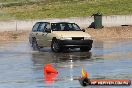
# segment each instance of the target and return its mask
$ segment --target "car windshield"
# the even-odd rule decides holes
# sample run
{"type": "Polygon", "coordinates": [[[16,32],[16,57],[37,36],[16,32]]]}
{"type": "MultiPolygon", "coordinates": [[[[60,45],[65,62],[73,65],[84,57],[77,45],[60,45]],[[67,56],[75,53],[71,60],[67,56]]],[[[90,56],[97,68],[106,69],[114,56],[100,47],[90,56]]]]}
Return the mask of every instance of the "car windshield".
{"type": "Polygon", "coordinates": [[[51,29],[54,31],[81,31],[80,27],[76,24],[74,23],[51,23],[51,29]]]}

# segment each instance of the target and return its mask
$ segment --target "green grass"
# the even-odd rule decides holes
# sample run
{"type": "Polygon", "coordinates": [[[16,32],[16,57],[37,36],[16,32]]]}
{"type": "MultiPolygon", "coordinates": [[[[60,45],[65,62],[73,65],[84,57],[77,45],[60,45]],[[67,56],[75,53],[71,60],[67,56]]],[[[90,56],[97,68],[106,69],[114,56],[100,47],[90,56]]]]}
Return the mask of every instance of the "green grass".
{"type": "Polygon", "coordinates": [[[90,16],[94,13],[100,12],[104,15],[128,15],[132,14],[132,0],[0,0],[1,3],[5,3],[7,4],[2,4],[0,12],[0,19],[8,19],[6,18],[13,19],[36,19],[53,18],[58,18],[75,17],[79,17],[90,16]]]}

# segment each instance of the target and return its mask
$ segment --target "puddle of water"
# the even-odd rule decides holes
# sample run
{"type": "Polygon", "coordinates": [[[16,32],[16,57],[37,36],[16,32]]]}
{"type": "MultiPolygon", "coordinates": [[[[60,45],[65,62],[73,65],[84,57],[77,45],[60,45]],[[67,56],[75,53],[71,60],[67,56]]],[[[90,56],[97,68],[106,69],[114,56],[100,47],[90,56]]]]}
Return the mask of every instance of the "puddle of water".
{"type": "MultiPolygon", "coordinates": [[[[132,79],[132,41],[103,41],[105,42],[99,41],[95,41],[91,52],[80,52],[77,50],[66,53],[55,53],[51,52],[50,48],[45,48],[44,50],[43,48],[41,52],[36,51],[32,51],[28,42],[16,42],[0,43],[0,88],[63,88],[61,87],[68,88],[81,87],[78,81],[79,80],[72,80],[81,76],[81,70],[83,66],[86,71],[88,71],[89,75],[90,78],[111,79],[132,79]],[[44,81],[43,67],[45,63],[46,64],[48,63],[52,63],[54,67],[58,70],[59,73],[57,77],[59,80],[54,82],[50,84],[46,84],[48,83],[44,81]]],[[[97,87],[100,88],[117,88],[115,87],[97,87]]]]}

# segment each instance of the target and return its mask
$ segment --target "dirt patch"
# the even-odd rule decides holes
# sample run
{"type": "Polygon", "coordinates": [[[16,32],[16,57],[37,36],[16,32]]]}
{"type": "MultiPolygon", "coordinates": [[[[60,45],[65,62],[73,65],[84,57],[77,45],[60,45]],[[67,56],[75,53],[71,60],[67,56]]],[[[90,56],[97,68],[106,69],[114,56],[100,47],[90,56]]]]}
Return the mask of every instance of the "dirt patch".
{"type": "Polygon", "coordinates": [[[113,40],[118,39],[132,39],[132,26],[128,26],[126,27],[109,27],[101,29],[93,29],[89,28],[91,29],[87,28],[86,31],[87,32],[93,37],[93,39],[99,40],[103,40],[112,39],[110,40],[115,39],[113,40]]]}
{"type": "Polygon", "coordinates": [[[23,41],[28,40],[29,32],[30,31],[3,31],[5,32],[0,32],[0,41],[11,41],[13,40],[18,41],[23,41]]]}
{"type": "MultiPolygon", "coordinates": [[[[109,27],[101,29],[97,29],[87,28],[86,31],[87,32],[91,35],[94,40],[113,40],[118,39],[116,40],[123,39],[132,39],[132,26],[128,26],[126,27],[109,27]]],[[[13,40],[20,41],[27,40],[28,42],[28,38],[30,31],[7,31],[3,32],[0,32],[0,41],[9,41],[13,40]]]]}

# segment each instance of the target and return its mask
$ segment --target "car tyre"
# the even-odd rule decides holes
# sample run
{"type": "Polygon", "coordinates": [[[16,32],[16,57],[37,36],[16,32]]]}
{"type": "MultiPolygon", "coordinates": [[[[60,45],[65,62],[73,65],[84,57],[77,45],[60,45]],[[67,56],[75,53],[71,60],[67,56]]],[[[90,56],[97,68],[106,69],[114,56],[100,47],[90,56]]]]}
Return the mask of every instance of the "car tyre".
{"type": "Polygon", "coordinates": [[[33,50],[38,51],[36,50],[40,50],[40,48],[37,43],[36,39],[33,39],[32,42],[32,46],[33,50]]]}
{"type": "Polygon", "coordinates": [[[61,52],[62,50],[62,48],[60,44],[59,40],[55,40],[57,39],[53,40],[52,39],[51,47],[52,51],[58,53],[56,52],[61,52]]]}
{"type": "Polygon", "coordinates": [[[91,82],[89,78],[82,78],[80,79],[79,80],[80,84],[85,87],[91,84],[91,82]]]}

